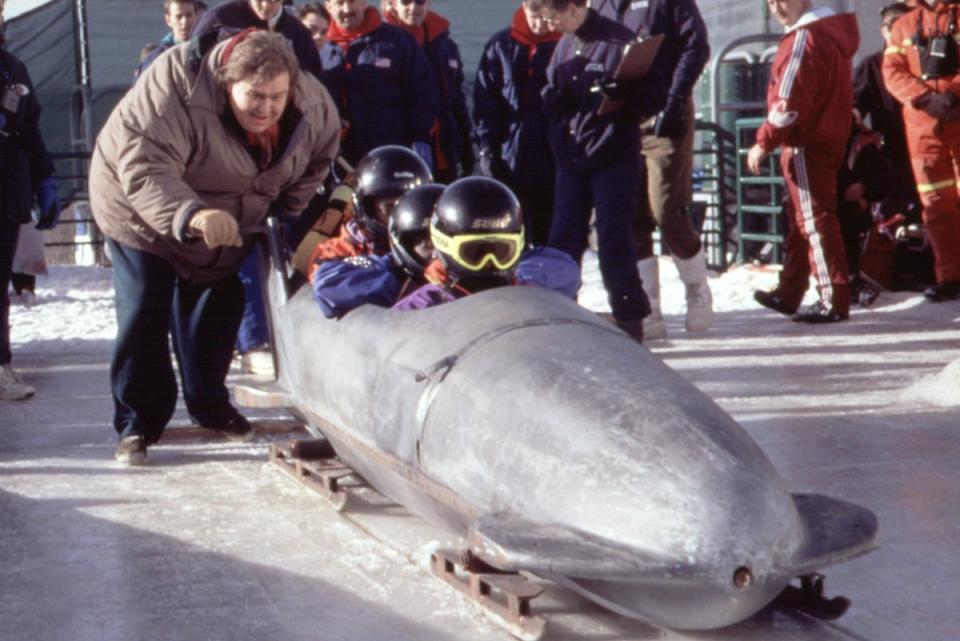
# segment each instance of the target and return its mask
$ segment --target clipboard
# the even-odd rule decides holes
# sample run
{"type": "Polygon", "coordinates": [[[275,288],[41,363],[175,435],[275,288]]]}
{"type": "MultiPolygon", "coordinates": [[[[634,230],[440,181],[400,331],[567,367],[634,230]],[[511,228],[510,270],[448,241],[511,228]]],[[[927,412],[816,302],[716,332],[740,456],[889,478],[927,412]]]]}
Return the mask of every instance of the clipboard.
{"type": "MultiPolygon", "coordinates": [[[[640,79],[648,73],[655,57],[664,38],[664,34],[662,33],[626,44],[622,58],[612,78],[618,81],[622,80],[631,81],[640,79]]],[[[622,102],[609,100],[605,97],[597,111],[600,116],[613,112],[621,106],[622,102]]]]}

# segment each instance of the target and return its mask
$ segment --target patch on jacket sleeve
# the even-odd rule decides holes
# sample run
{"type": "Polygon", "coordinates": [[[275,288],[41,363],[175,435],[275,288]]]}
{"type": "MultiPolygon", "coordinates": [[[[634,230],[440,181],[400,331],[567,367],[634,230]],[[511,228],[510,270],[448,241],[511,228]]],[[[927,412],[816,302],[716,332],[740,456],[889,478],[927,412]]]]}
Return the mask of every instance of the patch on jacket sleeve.
{"type": "Polygon", "coordinates": [[[798,112],[794,111],[787,111],[787,101],[782,99],[776,102],[770,111],[767,118],[768,122],[774,127],[779,128],[784,128],[788,127],[794,123],[798,117],[798,112]]]}
{"type": "Polygon", "coordinates": [[[374,267],[373,261],[367,256],[364,255],[345,257],[344,262],[359,268],[370,269],[374,267]]]}
{"type": "Polygon", "coordinates": [[[374,66],[378,68],[391,68],[392,64],[391,59],[387,58],[377,58],[374,63],[374,66]]]}

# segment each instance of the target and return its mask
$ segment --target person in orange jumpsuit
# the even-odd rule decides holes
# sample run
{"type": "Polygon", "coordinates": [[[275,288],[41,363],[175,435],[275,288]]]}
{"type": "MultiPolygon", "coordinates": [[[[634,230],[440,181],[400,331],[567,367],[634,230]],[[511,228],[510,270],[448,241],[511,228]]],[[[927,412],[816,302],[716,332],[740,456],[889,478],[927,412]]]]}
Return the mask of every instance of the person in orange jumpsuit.
{"type": "Polygon", "coordinates": [[[904,106],[903,113],[911,162],[924,211],[923,218],[934,254],[936,283],[923,293],[929,300],[938,301],[960,298],[960,48],[956,39],[960,34],[960,3],[955,1],[925,0],[894,23],[890,43],[883,58],[883,75],[887,88],[904,106]]]}

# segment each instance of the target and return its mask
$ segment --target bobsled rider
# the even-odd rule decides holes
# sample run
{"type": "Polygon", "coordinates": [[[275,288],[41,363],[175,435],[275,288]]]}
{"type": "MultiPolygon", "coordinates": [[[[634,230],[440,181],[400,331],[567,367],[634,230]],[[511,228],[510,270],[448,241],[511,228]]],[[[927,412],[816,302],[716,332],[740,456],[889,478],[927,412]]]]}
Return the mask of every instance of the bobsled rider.
{"type": "MultiPolygon", "coordinates": [[[[316,244],[311,251],[306,274],[312,283],[318,265],[330,260],[373,254],[382,256],[388,252],[387,224],[400,196],[413,187],[433,181],[430,170],[417,154],[404,147],[390,145],[374,149],[362,159],[346,182],[350,189],[339,188],[332,197],[331,207],[334,211],[325,213],[317,223],[329,226],[331,217],[339,211],[341,215],[337,223],[338,234],[316,244]]],[[[305,242],[309,243],[316,239],[317,235],[308,233],[305,242]]],[[[305,251],[301,247],[297,253],[305,251]]]]}
{"type": "Polygon", "coordinates": [[[398,302],[393,309],[407,310],[422,309],[454,300],[473,293],[506,285],[527,284],[548,288],[574,298],[580,285],[580,268],[570,256],[559,250],[544,248],[532,250],[521,257],[524,247],[522,213],[515,195],[501,182],[484,177],[468,177],[456,181],[446,188],[437,202],[430,224],[430,234],[436,257],[425,269],[424,276],[427,283],[398,302]]]}
{"type": "Polygon", "coordinates": [[[910,156],[918,191],[924,208],[923,217],[934,254],[937,283],[923,292],[928,299],[936,301],[960,298],[960,173],[955,160],[960,152],[960,54],[957,39],[960,34],[960,5],[956,0],[925,0],[915,9],[899,18],[893,25],[889,45],[884,53],[883,74],[887,89],[904,105],[903,114],[910,156]]]}
{"type": "Polygon", "coordinates": [[[388,228],[390,251],[387,255],[356,256],[325,262],[316,269],[311,282],[315,300],[327,318],[337,318],[360,305],[368,303],[389,308],[400,298],[424,283],[424,270],[433,257],[433,247],[430,237],[430,220],[436,203],[445,189],[443,185],[431,183],[412,188],[400,197],[389,221],[388,228]]]}

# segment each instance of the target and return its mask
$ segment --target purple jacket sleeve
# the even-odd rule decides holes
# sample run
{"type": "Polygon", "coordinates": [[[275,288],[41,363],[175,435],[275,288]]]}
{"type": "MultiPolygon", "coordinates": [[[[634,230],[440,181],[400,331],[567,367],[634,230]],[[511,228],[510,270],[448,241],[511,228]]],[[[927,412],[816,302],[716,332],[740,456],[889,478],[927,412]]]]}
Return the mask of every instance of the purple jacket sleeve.
{"type": "Polygon", "coordinates": [[[567,253],[557,249],[545,247],[541,247],[526,251],[519,262],[516,272],[516,278],[517,284],[539,286],[556,292],[575,300],[581,284],[581,268],[567,253]]]}
{"type": "Polygon", "coordinates": [[[417,289],[396,303],[391,309],[403,311],[410,311],[424,309],[456,300],[454,295],[439,285],[431,284],[426,284],[417,289]]]}

